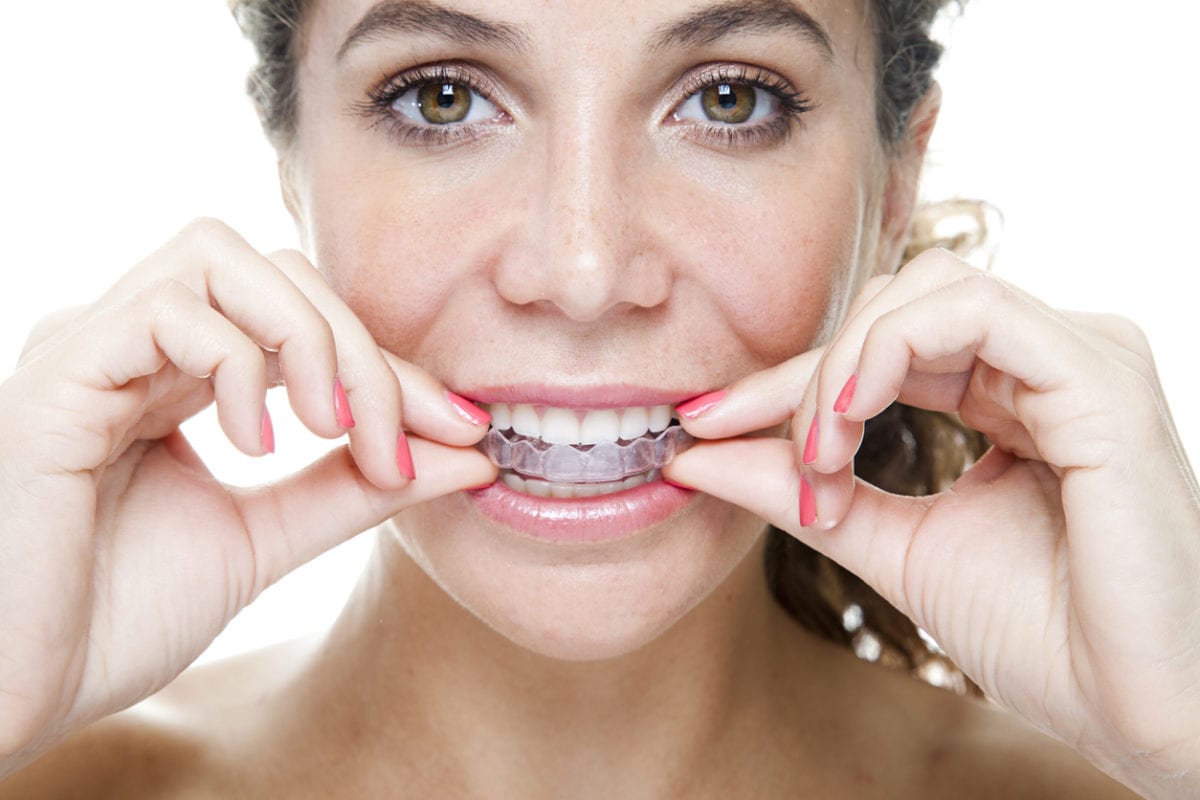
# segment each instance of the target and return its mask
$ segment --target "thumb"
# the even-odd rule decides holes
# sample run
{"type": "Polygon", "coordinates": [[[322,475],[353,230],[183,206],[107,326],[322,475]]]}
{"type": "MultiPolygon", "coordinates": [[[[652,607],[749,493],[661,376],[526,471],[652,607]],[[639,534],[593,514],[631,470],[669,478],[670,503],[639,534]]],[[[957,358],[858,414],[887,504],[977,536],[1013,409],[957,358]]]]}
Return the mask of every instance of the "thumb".
{"type": "Polygon", "coordinates": [[[797,463],[793,445],[789,440],[763,437],[697,443],[662,469],[663,476],[672,482],[709,494],[748,510],[854,573],[903,613],[913,618],[905,582],[920,578],[907,572],[908,547],[927,509],[930,499],[892,495],[853,477],[851,468],[814,480],[817,507],[838,505],[848,510],[834,522],[804,527],[800,525],[801,468],[797,463]],[[830,497],[844,493],[849,497],[830,497]]]}
{"type": "Polygon", "coordinates": [[[399,490],[383,490],[373,484],[359,471],[347,445],[336,449],[301,471],[277,483],[234,492],[234,500],[245,523],[254,556],[255,573],[250,579],[252,599],[286,574],[329,549],[385,521],[401,510],[454,492],[494,482],[499,472],[484,455],[473,448],[454,447],[410,436],[408,440],[418,477],[399,490]]]}

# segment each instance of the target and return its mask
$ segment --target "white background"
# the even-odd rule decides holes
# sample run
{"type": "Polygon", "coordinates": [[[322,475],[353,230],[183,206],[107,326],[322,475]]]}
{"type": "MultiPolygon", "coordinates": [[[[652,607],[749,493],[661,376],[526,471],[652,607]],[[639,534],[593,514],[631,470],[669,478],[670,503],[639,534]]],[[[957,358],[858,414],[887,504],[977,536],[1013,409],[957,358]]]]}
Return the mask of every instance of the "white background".
{"type": "MultiPolygon", "coordinates": [[[[1181,434],[1193,456],[1200,452],[1200,380],[1196,375],[1197,254],[1195,236],[1200,209],[1196,79],[1200,77],[1200,5],[1181,0],[1139,6],[1107,0],[972,0],[966,14],[947,28],[950,51],[940,75],[946,97],[924,190],[928,198],[983,197],[1002,209],[1007,223],[996,272],[1053,304],[1065,308],[1115,311],[1134,318],[1149,333],[1181,434]]],[[[91,300],[119,275],[196,215],[213,215],[228,222],[262,250],[294,245],[294,235],[279,200],[273,158],[241,89],[251,56],[221,0],[125,0],[118,2],[9,3],[0,30],[0,242],[6,265],[0,298],[0,365],[14,364],[27,329],[47,310],[91,300]]],[[[370,536],[361,536],[284,579],[239,617],[204,656],[210,658],[306,632],[331,621],[363,562],[370,536]]],[[[291,422],[284,396],[271,394],[280,453],[258,463],[235,455],[206,414],[186,427],[220,478],[248,484],[293,470],[326,447],[291,422]]]]}

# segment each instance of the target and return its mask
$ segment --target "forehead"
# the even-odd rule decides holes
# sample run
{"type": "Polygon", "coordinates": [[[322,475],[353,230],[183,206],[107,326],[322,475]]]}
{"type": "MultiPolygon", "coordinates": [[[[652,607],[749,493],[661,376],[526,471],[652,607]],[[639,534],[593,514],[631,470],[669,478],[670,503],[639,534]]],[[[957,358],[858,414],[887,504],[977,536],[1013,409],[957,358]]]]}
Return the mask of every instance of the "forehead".
{"type": "Polygon", "coordinates": [[[870,0],[590,0],[315,0],[306,25],[307,52],[320,60],[332,54],[339,60],[358,46],[390,37],[438,37],[460,45],[500,48],[515,52],[575,51],[616,55],[634,48],[646,53],[673,48],[702,47],[715,41],[750,36],[790,37],[829,61],[860,68],[870,63],[873,51],[867,18],[870,0]]]}

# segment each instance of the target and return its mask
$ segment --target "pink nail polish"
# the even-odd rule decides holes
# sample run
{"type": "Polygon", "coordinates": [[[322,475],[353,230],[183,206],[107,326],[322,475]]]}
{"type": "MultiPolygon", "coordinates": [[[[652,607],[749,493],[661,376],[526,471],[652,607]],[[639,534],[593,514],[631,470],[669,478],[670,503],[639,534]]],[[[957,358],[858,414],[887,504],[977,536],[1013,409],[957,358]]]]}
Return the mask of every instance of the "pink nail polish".
{"type": "Polygon", "coordinates": [[[476,492],[483,491],[492,487],[496,483],[494,482],[491,483],[483,484],[465,489],[464,491],[471,492],[476,492]]]}
{"type": "Polygon", "coordinates": [[[682,416],[688,419],[695,419],[709,411],[722,401],[729,392],[723,389],[704,394],[677,406],[676,410],[682,416]]]}
{"type": "Polygon", "coordinates": [[[402,432],[398,435],[396,450],[396,461],[399,472],[411,480],[416,480],[416,475],[410,450],[406,435],[402,432]]]}
{"type": "Polygon", "coordinates": [[[838,396],[834,404],[833,409],[837,414],[844,414],[848,411],[854,396],[857,378],[856,374],[852,374],[838,396]]]}
{"type": "Polygon", "coordinates": [[[355,427],[355,421],[350,409],[349,401],[343,385],[339,378],[335,379],[334,392],[334,406],[337,422],[340,428],[344,430],[355,427]]]}
{"type": "Polygon", "coordinates": [[[261,418],[260,429],[260,440],[262,448],[267,455],[275,452],[275,440],[272,421],[269,412],[265,406],[264,406],[261,418]]]}
{"type": "Polygon", "coordinates": [[[802,459],[804,464],[808,465],[812,464],[816,461],[818,453],[818,441],[819,437],[818,418],[814,416],[807,436],[802,459]]]}
{"type": "Polygon", "coordinates": [[[663,476],[659,476],[661,481],[675,488],[684,490],[689,491],[697,491],[693,488],[673,481],[663,476]]]}
{"type": "Polygon", "coordinates": [[[800,525],[805,528],[812,526],[816,519],[816,510],[814,493],[807,479],[801,477],[800,506],[800,525]]]}
{"type": "Polygon", "coordinates": [[[492,418],[490,414],[464,398],[452,392],[447,392],[446,395],[448,400],[459,414],[470,423],[477,425],[484,425],[489,424],[492,418]]]}

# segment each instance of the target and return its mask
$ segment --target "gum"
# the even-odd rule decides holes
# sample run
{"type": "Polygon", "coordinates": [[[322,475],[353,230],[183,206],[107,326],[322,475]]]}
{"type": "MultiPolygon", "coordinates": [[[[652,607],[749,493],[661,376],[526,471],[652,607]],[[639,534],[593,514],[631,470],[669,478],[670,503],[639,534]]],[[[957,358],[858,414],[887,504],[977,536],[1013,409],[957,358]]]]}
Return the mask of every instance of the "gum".
{"type": "Polygon", "coordinates": [[[523,476],[559,483],[585,483],[618,481],[654,469],[660,469],[693,443],[694,439],[678,425],[673,425],[653,437],[647,436],[628,441],[608,442],[592,445],[555,445],[514,433],[511,429],[503,431],[492,429],[478,446],[498,468],[512,470],[523,476]]]}

